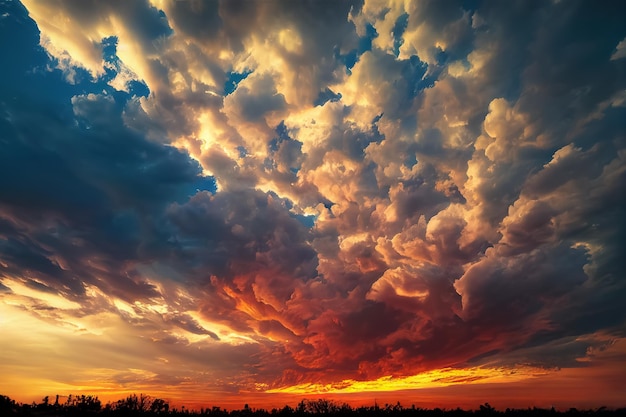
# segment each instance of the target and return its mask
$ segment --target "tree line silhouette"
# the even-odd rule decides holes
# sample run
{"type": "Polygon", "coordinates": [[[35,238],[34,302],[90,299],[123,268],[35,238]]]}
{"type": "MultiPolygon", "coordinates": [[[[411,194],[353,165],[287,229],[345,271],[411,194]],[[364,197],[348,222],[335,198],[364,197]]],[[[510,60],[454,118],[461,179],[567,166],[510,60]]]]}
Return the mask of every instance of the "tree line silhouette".
{"type": "Polygon", "coordinates": [[[106,416],[199,416],[206,415],[216,417],[304,417],[313,416],[336,417],[342,416],[353,417],[455,417],[478,416],[495,417],[499,416],[568,417],[600,415],[604,417],[626,416],[626,408],[610,409],[603,407],[596,409],[579,410],[574,408],[564,411],[558,411],[553,408],[549,409],[538,408],[497,410],[487,403],[480,405],[477,410],[449,409],[426,409],[413,406],[404,408],[401,403],[369,406],[353,407],[348,404],[326,399],[303,399],[293,408],[286,404],[283,408],[263,409],[254,409],[245,404],[243,409],[227,410],[219,407],[203,408],[199,410],[171,407],[168,401],[143,394],[131,394],[125,398],[104,404],[94,395],[68,395],[65,401],[59,401],[59,394],[52,403],[47,395],[40,403],[19,403],[7,396],[0,395],[0,416],[37,416],[41,417],[106,416]]]}

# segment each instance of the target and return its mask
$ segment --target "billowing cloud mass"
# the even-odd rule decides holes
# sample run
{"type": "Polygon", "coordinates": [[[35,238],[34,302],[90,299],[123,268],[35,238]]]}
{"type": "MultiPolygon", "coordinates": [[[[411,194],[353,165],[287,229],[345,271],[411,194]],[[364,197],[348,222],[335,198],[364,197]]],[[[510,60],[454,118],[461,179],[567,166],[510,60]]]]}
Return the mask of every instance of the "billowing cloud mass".
{"type": "Polygon", "coordinates": [[[161,392],[170,397],[276,393],[331,393],[453,385],[457,383],[543,383],[577,375],[595,383],[587,400],[617,401],[618,379],[625,376],[626,229],[626,10],[622,2],[564,1],[165,1],[0,0],[0,251],[0,357],[3,393],[32,395],[79,390],[115,393],[131,391],[161,392]]]}

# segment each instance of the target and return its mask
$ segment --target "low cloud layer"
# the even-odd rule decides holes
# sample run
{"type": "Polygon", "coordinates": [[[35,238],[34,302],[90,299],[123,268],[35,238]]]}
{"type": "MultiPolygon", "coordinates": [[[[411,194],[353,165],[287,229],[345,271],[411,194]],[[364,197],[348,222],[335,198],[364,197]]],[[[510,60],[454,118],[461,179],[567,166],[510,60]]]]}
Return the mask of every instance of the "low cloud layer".
{"type": "Polygon", "coordinates": [[[28,323],[59,351],[27,343],[31,355],[54,357],[56,370],[49,377],[57,387],[79,385],[114,391],[130,385],[193,392],[255,392],[301,386],[412,377],[441,369],[528,369],[593,368],[595,363],[623,362],[626,220],[626,125],[625,9],[616,3],[572,2],[331,2],[87,2],[0,1],[0,52],[7,62],[0,71],[0,302],[12,338],[3,338],[0,358],[16,381],[20,379],[20,325],[28,323]],[[71,376],[75,366],[84,370],[83,376],[71,376]]]}

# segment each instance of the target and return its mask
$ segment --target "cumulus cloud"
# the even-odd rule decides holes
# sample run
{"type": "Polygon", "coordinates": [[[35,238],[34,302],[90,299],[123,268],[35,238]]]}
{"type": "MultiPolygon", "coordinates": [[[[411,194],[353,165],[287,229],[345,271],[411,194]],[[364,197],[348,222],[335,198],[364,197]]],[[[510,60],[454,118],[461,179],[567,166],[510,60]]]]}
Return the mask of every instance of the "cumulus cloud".
{"type": "MultiPolygon", "coordinates": [[[[59,0],[52,2],[1,3],[7,14],[0,22],[0,52],[14,60],[0,72],[0,308],[19,311],[25,323],[34,317],[71,332],[49,340],[108,354],[103,359],[116,376],[109,382],[192,386],[208,373],[220,381],[210,388],[235,392],[299,384],[404,377],[439,368],[537,363],[544,367],[582,367],[581,352],[624,337],[620,297],[625,296],[623,249],[626,172],[624,23],[620,13],[587,2],[501,3],[363,1],[319,5],[314,2],[76,2],[59,0]],[[121,329],[122,341],[116,343],[111,328],[121,329]]],[[[14,346],[0,357],[14,360],[14,346]]],[[[70,366],[72,359],[64,355],[58,362],[70,366]]],[[[87,359],[79,365],[99,367],[87,359]]]]}

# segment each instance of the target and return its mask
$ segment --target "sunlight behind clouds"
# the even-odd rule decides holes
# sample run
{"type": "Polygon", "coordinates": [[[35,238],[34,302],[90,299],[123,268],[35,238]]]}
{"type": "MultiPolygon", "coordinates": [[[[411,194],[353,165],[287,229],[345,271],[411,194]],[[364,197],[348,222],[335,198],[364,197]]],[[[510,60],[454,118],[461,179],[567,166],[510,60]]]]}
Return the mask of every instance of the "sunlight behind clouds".
{"type": "MultiPolygon", "coordinates": [[[[624,188],[626,183],[624,13],[586,1],[531,3],[369,1],[311,2],[289,1],[26,1],[0,2],[0,51],[14,60],[0,70],[0,321],[6,330],[0,362],[10,364],[10,377],[33,394],[49,390],[101,390],[112,395],[137,387],[154,392],[209,393],[205,398],[231,398],[239,393],[330,394],[485,385],[529,388],[531,383],[580,384],[585,375],[619,377],[607,364],[623,360],[625,275],[623,253],[626,230],[624,188]],[[39,380],[23,375],[45,367],[39,380]]],[[[615,388],[604,397],[613,402],[615,388]]]]}

